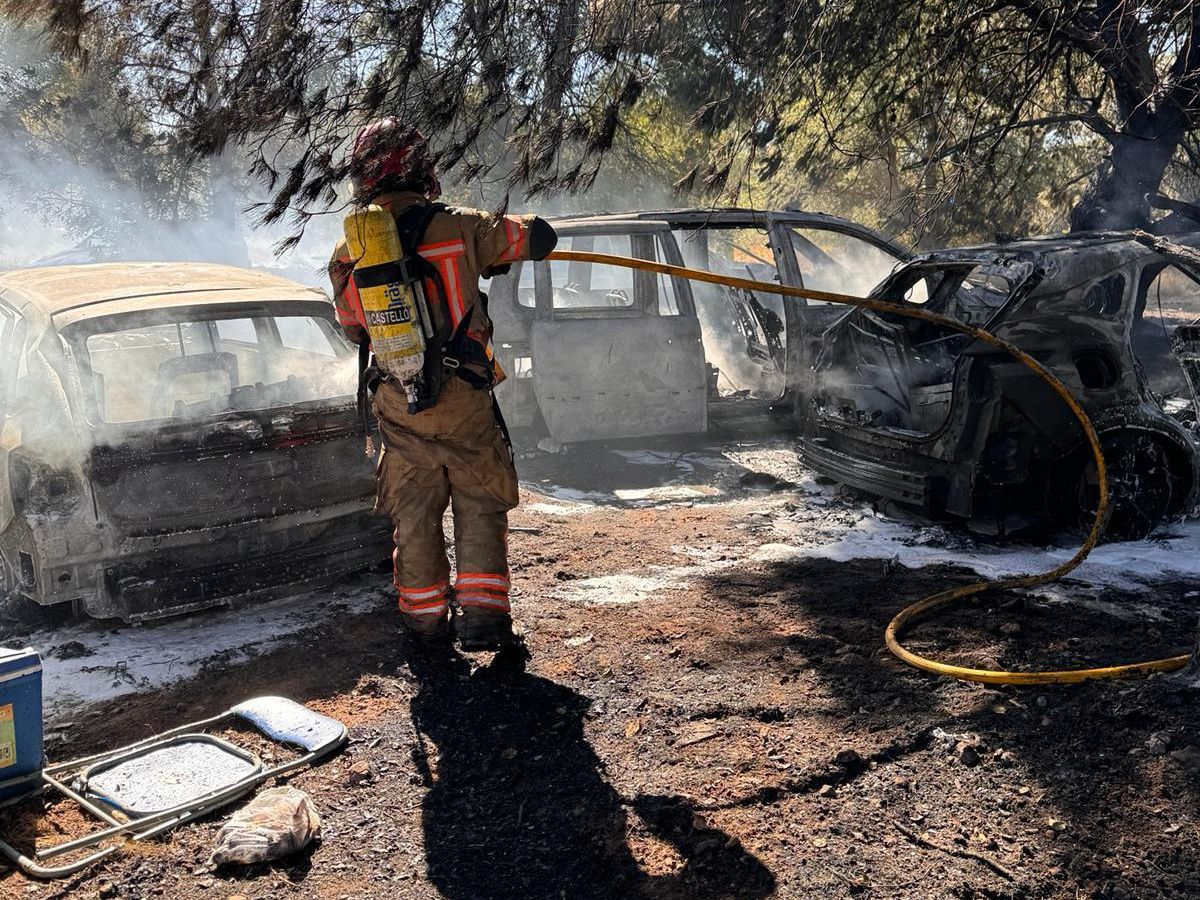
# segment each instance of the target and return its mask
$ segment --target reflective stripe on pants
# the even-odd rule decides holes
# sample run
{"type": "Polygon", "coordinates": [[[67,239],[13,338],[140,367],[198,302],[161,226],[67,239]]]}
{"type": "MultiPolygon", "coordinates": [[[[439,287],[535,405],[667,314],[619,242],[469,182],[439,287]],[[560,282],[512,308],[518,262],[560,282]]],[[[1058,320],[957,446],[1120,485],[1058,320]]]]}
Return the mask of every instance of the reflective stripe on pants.
{"type": "Polygon", "coordinates": [[[510,612],[509,594],[510,584],[506,574],[494,574],[460,573],[456,579],[455,594],[457,602],[464,608],[476,607],[490,609],[503,612],[510,612]]]}
{"type": "Polygon", "coordinates": [[[404,614],[425,617],[446,613],[448,604],[448,584],[444,582],[431,586],[419,588],[396,585],[399,599],[399,608],[404,614]]]}

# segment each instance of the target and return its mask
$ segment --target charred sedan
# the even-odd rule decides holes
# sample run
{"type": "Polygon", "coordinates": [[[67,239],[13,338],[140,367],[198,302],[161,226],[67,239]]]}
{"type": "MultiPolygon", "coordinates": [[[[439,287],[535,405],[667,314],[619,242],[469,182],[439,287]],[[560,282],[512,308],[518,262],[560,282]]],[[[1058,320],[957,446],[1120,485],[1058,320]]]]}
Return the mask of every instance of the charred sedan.
{"type": "Polygon", "coordinates": [[[0,411],[4,424],[0,448],[0,589],[42,606],[72,604],[79,614],[139,622],[333,578],[385,559],[392,549],[386,521],[371,515],[374,480],[355,406],[355,354],[339,335],[330,305],[322,293],[270,275],[222,266],[195,264],[127,264],[20,270],[0,274],[0,411]]]}
{"type": "MultiPolygon", "coordinates": [[[[994,332],[1029,353],[1066,384],[1092,418],[1102,439],[1115,506],[1108,533],[1120,537],[1143,536],[1165,517],[1195,507],[1197,486],[1196,365],[1200,346],[1193,323],[1200,321],[1200,257],[1185,244],[1126,234],[1096,234],[936,252],[917,259],[885,280],[873,293],[887,300],[920,306],[994,332]]],[[[1087,517],[1097,502],[1096,472],[1077,422],[1052,389],[1016,360],[969,338],[914,319],[855,309],[827,324],[828,313],[810,305],[815,359],[797,387],[797,412],[803,428],[802,453],[811,468],[844,483],[929,512],[1003,522],[1047,514],[1065,522],[1087,517]]]]}

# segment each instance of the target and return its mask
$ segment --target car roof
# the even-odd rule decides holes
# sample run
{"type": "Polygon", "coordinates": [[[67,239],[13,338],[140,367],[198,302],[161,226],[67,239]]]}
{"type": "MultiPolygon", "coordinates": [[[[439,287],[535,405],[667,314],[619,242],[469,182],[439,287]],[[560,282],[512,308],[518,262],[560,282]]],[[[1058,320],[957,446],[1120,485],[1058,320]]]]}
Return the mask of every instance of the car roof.
{"type": "MultiPolygon", "coordinates": [[[[915,267],[999,265],[1018,260],[1042,268],[1042,277],[1034,293],[1050,293],[1109,275],[1117,269],[1149,259],[1167,259],[1160,250],[1146,244],[1147,234],[1133,231],[1108,232],[1084,232],[1033,237],[991,244],[934,250],[914,258],[902,271],[910,271],[915,267]]],[[[1193,248],[1200,243],[1200,232],[1184,232],[1164,236],[1169,242],[1193,248]]]]}
{"type": "Polygon", "coordinates": [[[181,262],[113,263],[21,269],[0,272],[0,294],[9,300],[14,293],[24,301],[15,305],[33,308],[47,317],[58,317],[68,312],[72,321],[98,316],[156,308],[186,297],[192,302],[215,303],[296,299],[325,300],[325,295],[317,290],[263,271],[209,263],[181,262]]]}
{"type": "Polygon", "coordinates": [[[835,215],[792,208],[778,210],[735,207],[694,207],[670,209],[561,215],[549,218],[561,233],[611,233],[665,227],[672,229],[737,228],[745,227],[764,228],[771,222],[779,222],[793,227],[826,230],[862,239],[906,259],[912,255],[909,249],[894,239],[870,227],[835,215]]]}
{"type": "Polygon", "coordinates": [[[711,225],[742,225],[763,224],[769,219],[787,222],[849,224],[865,230],[873,230],[852,221],[830,214],[790,208],[781,210],[714,206],[629,211],[625,212],[601,212],[553,216],[550,221],[580,223],[589,222],[630,221],[653,221],[668,222],[677,227],[703,227],[711,225]]]}
{"type": "MultiPolygon", "coordinates": [[[[1137,233],[1129,231],[1109,232],[1084,232],[1069,234],[1057,234],[1029,237],[995,243],[934,250],[922,255],[921,259],[941,259],[959,257],[964,258],[1000,254],[1044,254],[1065,252],[1074,253],[1100,248],[1129,250],[1133,256],[1150,255],[1155,253],[1154,249],[1147,246],[1137,239],[1137,233]]],[[[1200,232],[1186,232],[1165,236],[1171,241],[1191,246],[1200,243],[1200,232]]]]}
{"type": "Polygon", "coordinates": [[[669,231],[671,227],[667,221],[661,219],[639,218],[634,214],[615,215],[586,215],[582,216],[568,215],[548,217],[559,234],[584,233],[649,233],[669,231]]]}

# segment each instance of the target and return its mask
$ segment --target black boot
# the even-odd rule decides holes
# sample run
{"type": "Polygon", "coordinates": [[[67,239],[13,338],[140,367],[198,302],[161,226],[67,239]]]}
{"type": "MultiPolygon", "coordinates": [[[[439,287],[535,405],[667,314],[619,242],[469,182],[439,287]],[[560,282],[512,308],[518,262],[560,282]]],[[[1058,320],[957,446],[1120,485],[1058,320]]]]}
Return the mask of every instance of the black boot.
{"type": "Polygon", "coordinates": [[[402,628],[411,636],[419,640],[434,643],[445,642],[449,640],[451,634],[449,617],[444,613],[440,616],[417,616],[401,613],[402,628]]]}
{"type": "Polygon", "coordinates": [[[498,651],[518,644],[518,637],[513,633],[511,616],[507,613],[478,607],[465,607],[455,621],[456,636],[461,649],[468,652],[483,651],[498,651]]]}

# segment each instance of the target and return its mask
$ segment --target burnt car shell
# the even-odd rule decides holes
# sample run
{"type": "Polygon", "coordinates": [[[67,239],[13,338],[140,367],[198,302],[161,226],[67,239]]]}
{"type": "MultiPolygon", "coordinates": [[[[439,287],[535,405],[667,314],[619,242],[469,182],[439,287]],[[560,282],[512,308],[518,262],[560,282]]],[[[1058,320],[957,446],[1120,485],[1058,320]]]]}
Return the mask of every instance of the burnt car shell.
{"type": "Polygon", "coordinates": [[[387,522],[372,514],[374,479],[353,397],[354,353],[341,338],[328,299],[318,291],[263,273],[216,265],[155,263],[33,269],[0,273],[0,331],[4,427],[0,451],[0,586],[42,606],[71,603],[79,614],[138,622],[311,585],[377,563],[391,552],[387,522]]]}
{"type": "MultiPolygon", "coordinates": [[[[510,377],[497,388],[497,397],[518,438],[545,433],[560,442],[603,440],[715,431],[740,432],[793,429],[787,385],[810,357],[815,323],[831,321],[838,308],[807,309],[800,317],[803,301],[787,305],[777,296],[586,263],[551,262],[517,263],[508,274],[493,279],[488,289],[500,363],[510,377]]],[[[707,208],[567,216],[554,219],[561,249],[595,251],[696,267],[714,272],[821,289],[864,292],[911,254],[905,248],[872,229],[835,216],[798,210],[707,208]]]]}
{"type": "MultiPolygon", "coordinates": [[[[798,386],[797,414],[803,426],[802,455],[813,469],[846,484],[933,513],[1004,520],[1014,512],[1085,518],[1096,502],[1096,479],[1078,422],[1052,389],[1019,361],[980,342],[912,319],[853,309],[824,330],[809,384],[798,386]]],[[[1165,344],[1135,353],[1136,338],[1147,333],[1147,290],[1172,262],[1128,234],[1092,234],[935,252],[919,257],[884,281],[872,295],[902,303],[920,300],[922,306],[994,332],[1031,355],[1067,385],[1100,432],[1116,506],[1110,531],[1120,536],[1144,535],[1164,516],[1195,506],[1198,469],[1194,419],[1171,414],[1146,377],[1146,364],[1172,364],[1165,344]]],[[[1196,272],[1180,268],[1192,295],[1197,293],[1196,272]]]]}

